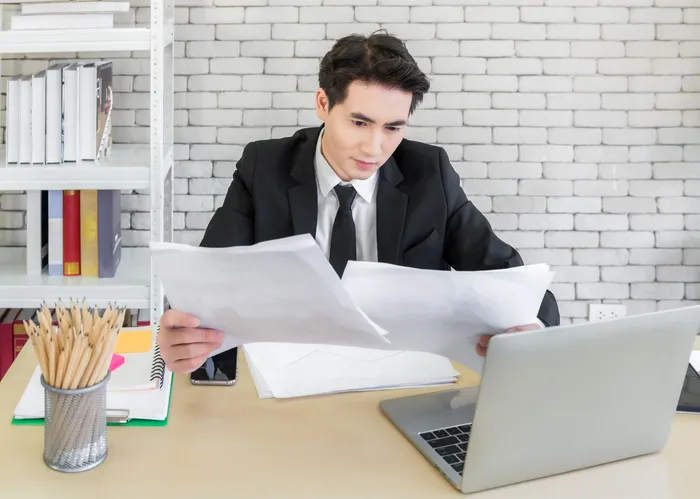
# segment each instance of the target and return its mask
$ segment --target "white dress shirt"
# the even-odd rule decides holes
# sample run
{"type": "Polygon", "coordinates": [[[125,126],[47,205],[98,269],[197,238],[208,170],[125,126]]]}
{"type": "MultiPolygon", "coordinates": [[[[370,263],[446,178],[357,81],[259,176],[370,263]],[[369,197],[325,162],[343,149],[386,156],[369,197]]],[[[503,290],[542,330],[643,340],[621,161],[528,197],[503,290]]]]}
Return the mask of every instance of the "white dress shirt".
{"type": "Polygon", "coordinates": [[[376,196],[378,176],[377,171],[369,178],[365,180],[353,180],[347,183],[341,180],[321,153],[321,142],[324,130],[322,129],[316,146],[315,161],[315,168],[317,183],[318,207],[316,234],[315,238],[317,243],[325,254],[326,258],[330,258],[330,244],[333,226],[339,204],[334,188],[339,183],[344,185],[351,184],[357,192],[352,207],[352,213],[356,229],[356,248],[358,261],[377,261],[376,210],[376,196]]]}

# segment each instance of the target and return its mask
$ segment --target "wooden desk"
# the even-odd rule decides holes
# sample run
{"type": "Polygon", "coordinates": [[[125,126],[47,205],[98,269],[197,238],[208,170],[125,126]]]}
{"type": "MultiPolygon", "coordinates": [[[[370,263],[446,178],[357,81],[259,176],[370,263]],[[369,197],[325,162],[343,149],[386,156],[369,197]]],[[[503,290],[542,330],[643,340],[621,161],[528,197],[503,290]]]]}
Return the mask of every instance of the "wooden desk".
{"type": "MultiPolygon", "coordinates": [[[[33,352],[26,347],[0,385],[0,497],[10,499],[38,498],[63,499],[185,498],[228,497],[236,499],[279,499],[452,498],[463,497],[382,416],[376,404],[383,399],[432,389],[356,393],[292,400],[259,400],[242,355],[238,385],[234,387],[191,387],[187,376],[176,376],[169,425],[162,428],[108,428],[109,457],[95,470],[75,475],[53,472],[42,461],[43,427],[11,426],[10,418],[34,366],[33,352]]],[[[608,499],[696,499],[700,493],[700,416],[677,414],[668,445],[662,453],[469,495],[478,499],[608,499]]],[[[458,388],[478,384],[477,375],[458,367],[463,373],[458,388]]]]}

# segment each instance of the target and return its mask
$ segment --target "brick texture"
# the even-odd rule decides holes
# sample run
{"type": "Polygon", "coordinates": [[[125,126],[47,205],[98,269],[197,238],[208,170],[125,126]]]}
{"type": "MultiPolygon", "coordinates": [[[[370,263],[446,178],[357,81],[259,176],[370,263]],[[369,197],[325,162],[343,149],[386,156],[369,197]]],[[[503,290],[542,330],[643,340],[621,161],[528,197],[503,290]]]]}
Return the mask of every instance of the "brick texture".
{"type": "MultiPolygon", "coordinates": [[[[221,205],[242,150],[247,141],[287,135],[301,127],[318,124],[313,101],[320,58],[340,36],[383,28],[403,38],[431,80],[432,89],[411,119],[408,136],[444,147],[462,180],[462,187],[474,204],[484,212],[502,238],[520,250],[526,263],[547,262],[557,273],[552,289],[559,299],[564,322],[586,320],[588,302],[616,301],[627,305],[630,313],[659,310],[700,298],[700,148],[700,4],[695,0],[304,0],[178,0],[176,24],[175,213],[176,240],[197,245],[215,208],[221,205]]],[[[148,141],[149,80],[146,53],[134,53],[134,59],[115,53],[115,140],[122,143],[148,141]]],[[[0,192],[0,246],[25,245],[25,194],[0,192]]],[[[123,215],[125,245],[143,245],[148,241],[148,192],[124,192],[123,215]]],[[[2,63],[4,76],[46,68],[46,60],[12,55],[2,63]]],[[[139,23],[149,22],[148,2],[140,2],[134,14],[139,23]]]]}

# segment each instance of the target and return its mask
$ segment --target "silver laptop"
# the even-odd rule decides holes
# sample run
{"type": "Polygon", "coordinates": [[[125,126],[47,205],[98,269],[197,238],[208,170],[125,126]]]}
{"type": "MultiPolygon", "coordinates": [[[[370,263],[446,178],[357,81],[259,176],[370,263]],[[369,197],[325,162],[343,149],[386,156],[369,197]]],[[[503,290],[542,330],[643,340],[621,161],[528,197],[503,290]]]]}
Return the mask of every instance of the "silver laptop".
{"type": "Polygon", "coordinates": [[[700,332],[700,305],[598,322],[591,322],[494,336],[491,340],[479,388],[445,391],[386,400],[380,403],[381,410],[406,438],[457,488],[465,493],[479,491],[660,451],[667,441],[696,335],[700,332]]]}

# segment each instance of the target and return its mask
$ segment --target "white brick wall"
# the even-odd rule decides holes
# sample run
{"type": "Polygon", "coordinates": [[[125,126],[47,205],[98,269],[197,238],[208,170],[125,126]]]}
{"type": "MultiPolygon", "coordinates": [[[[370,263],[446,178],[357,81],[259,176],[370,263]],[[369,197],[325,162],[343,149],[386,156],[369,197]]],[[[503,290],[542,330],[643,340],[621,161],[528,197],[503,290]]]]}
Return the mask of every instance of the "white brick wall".
{"type": "MultiPolygon", "coordinates": [[[[477,207],[484,211],[500,236],[520,249],[526,262],[548,262],[558,273],[552,288],[559,298],[564,321],[586,319],[588,302],[621,301],[634,313],[667,308],[700,298],[700,79],[700,10],[696,0],[177,0],[175,223],[177,240],[197,245],[215,208],[221,205],[243,147],[248,141],[287,135],[300,127],[318,124],[313,107],[319,59],[338,37],[357,31],[368,32],[382,27],[403,38],[432,82],[432,90],[410,121],[409,137],[444,146],[462,179],[462,186],[477,207]]],[[[115,140],[137,142],[148,140],[148,61],[116,54],[115,140]]],[[[24,245],[24,194],[0,194],[0,245],[24,245]]],[[[145,244],[148,226],[148,196],[144,192],[124,194],[125,245],[145,244]]],[[[46,62],[34,58],[3,61],[3,75],[43,69],[46,62]]],[[[138,22],[148,22],[148,8],[137,8],[138,22]]]]}

